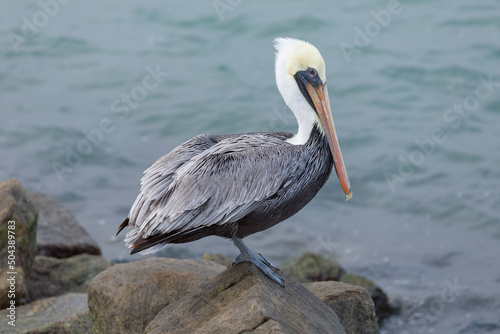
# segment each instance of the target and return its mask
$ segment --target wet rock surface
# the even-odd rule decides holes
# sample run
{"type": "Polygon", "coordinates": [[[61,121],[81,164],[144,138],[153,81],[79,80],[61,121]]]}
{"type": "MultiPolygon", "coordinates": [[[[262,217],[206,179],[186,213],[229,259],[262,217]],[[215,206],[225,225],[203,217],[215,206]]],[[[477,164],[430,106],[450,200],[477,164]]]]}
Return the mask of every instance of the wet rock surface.
{"type": "Polygon", "coordinates": [[[80,225],[76,219],[57,199],[41,193],[34,193],[30,195],[32,201],[37,207],[39,211],[37,234],[36,239],[37,255],[42,255],[60,258],[65,258],[84,253],[95,255],[101,255],[101,250],[97,244],[84,228],[80,225]]]}
{"type": "Polygon", "coordinates": [[[30,277],[29,283],[30,295],[32,300],[61,295],[68,292],[86,292],[91,281],[97,274],[107,269],[110,265],[109,261],[100,256],[85,254],[81,254],[63,259],[40,255],[36,256],[30,277]]]}
{"type": "MultiPolygon", "coordinates": [[[[83,293],[71,293],[61,296],[42,299],[20,307],[16,311],[16,327],[10,325],[5,321],[0,322],[0,333],[60,334],[75,334],[92,333],[92,323],[89,315],[87,303],[87,294],[83,293]]],[[[6,319],[8,310],[1,310],[0,315],[1,319],[6,319]]]]}

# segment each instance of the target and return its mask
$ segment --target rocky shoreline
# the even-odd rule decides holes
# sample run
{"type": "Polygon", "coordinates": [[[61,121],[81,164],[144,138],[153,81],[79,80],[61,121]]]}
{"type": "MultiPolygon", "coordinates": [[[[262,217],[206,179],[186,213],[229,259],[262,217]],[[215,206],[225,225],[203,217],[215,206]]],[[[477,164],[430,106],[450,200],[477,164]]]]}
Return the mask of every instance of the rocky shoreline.
{"type": "Polygon", "coordinates": [[[305,254],[282,265],[286,288],[281,288],[248,263],[231,266],[232,259],[216,254],[205,254],[203,258],[185,260],[154,257],[139,261],[112,265],[103,257],[97,244],[60,202],[44,194],[28,194],[17,180],[0,182],[1,254],[4,259],[8,257],[8,222],[15,221],[16,260],[15,293],[8,296],[13,287],[9,282],[7,261],[1,263],[0,299],[2,319],[11,319],[15,322],[1,321],[0,333],[288,333],[380,333],[377,322],[395,312],[380,288],[367,279],[347,273],[337,263],[314,254],[305,254]]]}

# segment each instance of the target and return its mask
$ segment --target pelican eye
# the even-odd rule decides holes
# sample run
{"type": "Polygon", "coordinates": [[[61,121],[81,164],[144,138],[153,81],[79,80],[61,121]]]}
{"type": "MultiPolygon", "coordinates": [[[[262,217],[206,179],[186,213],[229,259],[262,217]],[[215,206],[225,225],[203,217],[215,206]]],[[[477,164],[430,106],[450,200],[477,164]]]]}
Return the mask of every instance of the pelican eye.
{"type": "Polygon", "coordinates": [[[308,68],[308,72],[310,76],[311,75],[313,77],[317,76],[318,73],[317,73],[316,69],[312,68],[308,68]]]}

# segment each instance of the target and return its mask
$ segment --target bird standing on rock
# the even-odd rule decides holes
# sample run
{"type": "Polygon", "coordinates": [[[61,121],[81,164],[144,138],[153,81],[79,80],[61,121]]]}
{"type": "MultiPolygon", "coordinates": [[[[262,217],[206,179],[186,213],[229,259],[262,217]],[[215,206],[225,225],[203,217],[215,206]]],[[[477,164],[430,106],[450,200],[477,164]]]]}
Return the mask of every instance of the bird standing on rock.
{"type": "Polygon", "coordinates": [[[126,234],[125,241],[131,252],[145,254],[153,252],[170,243],[186,243],[211,235],[230,238],[241,253],[236,259],[235,264],[247,261],[252,263],[273,280],[282,286],[282,279],[272,268],[279,269],[259,253],[255,253],[246,246],[242,239],[251,234],[268,229],[297,213],[313,198],[325,183],[334,167],[348,201],[352,195],[350,185],[339,146],[331,113],[326,82],[326,73],[324,60],[317,49],[307,42],[290,38],[276,38],[275,43],[276,52],[275,70],[277,86],[285,102],[297,118],[299,133],[264,132],[222,135],[199,135],[182,144],[158,160],[144,172],[141,182],[141,190],[126,219],[120,226],[117,234],[127,226],[133,229],[126,234]]]}

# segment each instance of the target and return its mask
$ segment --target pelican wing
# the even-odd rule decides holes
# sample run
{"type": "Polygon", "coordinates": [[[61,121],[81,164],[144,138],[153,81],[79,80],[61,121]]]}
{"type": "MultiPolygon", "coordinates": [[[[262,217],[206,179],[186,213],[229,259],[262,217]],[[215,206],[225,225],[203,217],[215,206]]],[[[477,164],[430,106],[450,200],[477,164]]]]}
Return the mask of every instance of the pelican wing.
{"type": "Polygon", "coordinates": [[[129,244],[137,237],[144,239],[162,234],[186,231],[197,228],[236,221],[252,211],[252,207],[257,202],[274,195],[281,189],[287,187],[298,162],[292,158],[292,145],[284,141],[288,136],[283,134],[245,134],[236,136],[215,136],[187,142],[159,160],[147,170],[141,181],[141,191],[129,214],[130,224],[137,228],[126,236],[129,244]]]}
{"type": "Polygon", "coordinates": [[[160,158],[150,167],[145,171],[141,181],[141,191],[130,211],[128,217],[128,224],[135,227],[139,226],[144,219],[151,214],[151,205],[156,201],[164,196],[166,191],[171,184],[175,173],[178,168],[194,157],[217,143],[217,141],[213,136],[205,135],[197,136],[186,142],[180,145],[168,154],[160,158]]]}

